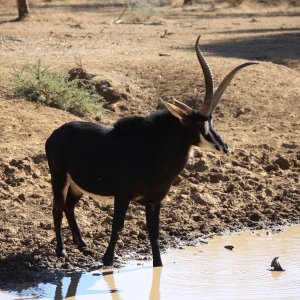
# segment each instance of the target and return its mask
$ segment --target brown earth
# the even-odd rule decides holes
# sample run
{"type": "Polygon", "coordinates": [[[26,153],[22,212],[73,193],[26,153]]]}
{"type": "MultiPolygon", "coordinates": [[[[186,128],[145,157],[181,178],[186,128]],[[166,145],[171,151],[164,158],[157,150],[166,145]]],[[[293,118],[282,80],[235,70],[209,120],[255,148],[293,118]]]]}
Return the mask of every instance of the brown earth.
{"type": "MultiPolygon", "coordinates": [[[[79,118],[59,110],[41,106],[15,97],[12,91],[13,79],[11,75],[13,67],[40,60],[52,69],[69,70],[79,62],[89,72],[109,79],[118,90],[128,95],[109,105],[101,122],[111,124],[120,117],[134,114],[145,115],[157,108],[160,97],[169,101],[173,96],[196,108],[200,105],[204,93],[203,78],[193,49],[196,38],[201,33],[201,45],[218,82],[236,65],[247,60],[257,60],[261,62],[240,72],[226,92],[214,116],[215,127],[232,148],[229,156],[222,156],[197,150],[164,200],[161,218],[161,244],[163,249],[197,243],[208,235],[251,228],[269,228],[273,226],[299,222],[300,210],[299,172],[300,168],[300,63],[299,40],[300,36],[299,7],[283,5],[271,7],[246,4],[234,8],[225,3],[219,4],[209,1],[186,8],[174,3],[168,6],[127,9],[120,22],[116,22],[122,11],[122,6],[116,2],[110,4],[88,1],[43,2],[33,1],[30,18],[23,22],[8,22],[16,17],[14,2],[0,6],[0,213],[0,286],[7,289],[20,282],[27,287],[56,276],[53,270],[73,272],[92,269],[101,266],[101,258],[108,243],[113,212],[112,199],[106,198],[100,201],[85,197],[77,207],[78,220],[91,251],[82,253],[72,243],[68,226],[64,220],[64,231],[69,259],[57,259],[54,252],[55,244],[51,212],[52,202],[50,179],[44,153],[44,143],[53,130],[65,122],[79,118]]],[[[127,214],[125,228],[118,244],[116,265],[130,258],[151,259],[143,208],[136,203],[132,203],[127,214]]]]}

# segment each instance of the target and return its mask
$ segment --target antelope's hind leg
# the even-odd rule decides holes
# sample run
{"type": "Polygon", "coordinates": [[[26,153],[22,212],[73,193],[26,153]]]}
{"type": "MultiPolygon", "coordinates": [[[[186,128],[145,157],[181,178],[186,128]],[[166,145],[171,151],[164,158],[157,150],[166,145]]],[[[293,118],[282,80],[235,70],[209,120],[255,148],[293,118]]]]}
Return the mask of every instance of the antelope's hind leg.
{"type": "Polygon", "coordinates": [[[66,192],[69,186],[68,180],[66,174],[55,173],[51,173],[52,186],[53,194],[53,207],[52,211],[55,230],[56,240],[57,245],[56,246],[56,253],[57,257],[67,257],[67,253],[65,249],[62,233],[62,223],[63,213],[65,208],[66,202],[66,192]]]}
{"type": "Polygon", "coordinates": [[[71,184],[70,185],[68,189],[66,200],[66,203],[64,211],[68,221],[72,234],[74,244],[76,244],[79,248],[83,248],[87,247],[87,244],[82,237],[82,235],[77,223],[74,210],[76,205],[82,196],[83,194],[71,184]]]}

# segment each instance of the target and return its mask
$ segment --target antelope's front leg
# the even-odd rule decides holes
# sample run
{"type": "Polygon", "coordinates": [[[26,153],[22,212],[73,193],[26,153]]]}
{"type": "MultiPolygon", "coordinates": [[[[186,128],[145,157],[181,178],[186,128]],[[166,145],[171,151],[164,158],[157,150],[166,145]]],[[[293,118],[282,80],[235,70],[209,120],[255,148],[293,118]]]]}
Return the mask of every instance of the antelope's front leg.
{"type": "Polygon", "coordinates": [[[107,249],[102,259],[104,266],[111,266],[113,265],[113,261],[115,246],[120,233],[122,230],[124,226],[125,217],[128,206],[130,201],[121,197],[115,197],[114,208],[114,212],[112,228],[111,238],[107,249]]]}
{"type": "Polygon", "coordinates": [[[152,249],[153,259],[153,267],[163,266],[162,265],[162,264],[159,247],[158,243],[159,235],[159,218],[161,205],[160,201],[155,203],[150,203],[146,205],[146,214],[147,226],[152,249]]]}

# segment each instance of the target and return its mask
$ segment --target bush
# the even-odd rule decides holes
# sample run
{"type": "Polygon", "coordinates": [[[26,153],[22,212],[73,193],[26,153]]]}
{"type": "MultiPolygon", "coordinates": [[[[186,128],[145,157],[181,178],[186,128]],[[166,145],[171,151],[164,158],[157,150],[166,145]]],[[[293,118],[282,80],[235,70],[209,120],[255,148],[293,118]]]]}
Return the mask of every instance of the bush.
{"type": "Polygon", "coordinates": [[[99,96],[93,86],[86,84],[83,80],[79,79],[69,80],[69,74],[56,71],[50,71],[42,66],[40,61],[35,64],[26,64],[19,70],[15,70],[14,74],[15,80],[15,86],[14,91],[17,96],[21,96],[31,101],[57,108],[67,111],[79,116],[90,115],[100,116],[104,111],[103,107],[104,101],[103,97],[99,96]]]}

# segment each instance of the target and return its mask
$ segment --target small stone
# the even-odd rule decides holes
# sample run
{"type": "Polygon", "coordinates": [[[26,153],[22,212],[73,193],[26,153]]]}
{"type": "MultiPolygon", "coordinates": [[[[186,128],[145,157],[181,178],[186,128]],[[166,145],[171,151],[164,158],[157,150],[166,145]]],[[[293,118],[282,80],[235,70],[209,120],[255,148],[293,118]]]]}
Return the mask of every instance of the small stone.
{"type": "Polygon", "coordinates": [[[293,149],[297,148],[297,144],[293,143],[282,143],[282,147],[286,148],[287,149],[293,149]]]}
{"type": "Polygon", "coordinates": [[[218,174],[214,174],[210,175],[210,182],[212,183],[216,183],[220,182],[223,178],[223,175],[220,173],[216,173],[218,174]]]}
{"type": "Polygon", "coordinates": [[[42,227],[46,230],[51,230],[52,227],[50,223],[46,224],[42,227]]]}
{"type": "Polygon", "coordinates": [[[272,172],[270,171],[274,170],[274,166],[271,164],[269,164],[265,166],[265,171],[268,172],[272,172]]]}
{"type": "Polygon", "coordinates": [[[192,218],[195,222],[199,222],[201,218],[200,217],[199,215],[193,215],[192,218]]]}
{"type": "Polygon", "coordinates": [[[203,158],[201,158],[194,164],[193,169],[198,172],[203,172],[209,169],[209,168],[205,159],[203,158]]]}
{"type": "Polygon", "coordinates": [[[267,188],[266,190],[265,188],[265,192],[266,196],[270,196],[269,197],[273,196],[273,191],[271,189],[267,188]]]}
{"type": "Polygon", "coordinates": [[[249,218],[251,221],[256,222],[260,221],[261,217],[262,216],[258,213],[256,212],[252,214],[251,215],[249,218]]]}
{"type": "Polygon", "coordinates": [[[233,250],[234,248],[234,246],[232,245],[227,245],[223,247],[229,250],[233,250]]]}
{"type": "Polygon", "coordinates": [[[23,193],[20,194],[20,196],[19,194],[17,198],[23,202],[27,201],[26,200],[25,194],[23,193]]]}
{"type": "Polygon", "coordinates": [[[238,161],[234,160],[232,160],[232,166],[239,166],[240,165],[238,161]]]}
{"type": "Polygon", "coordinates": [[[286,170],[290,168],[290,164],[289,161],[285,158],[281,156],[280,156],[273,162],[276,164],[283,170],[286,170]]]}
{"type": "Polygon", "coordinates": [[[234,188],[235,190],[235,185],[233,183],[229,183],[225,191],[226,193],[230,193],[233,192],[234,188]]]}

